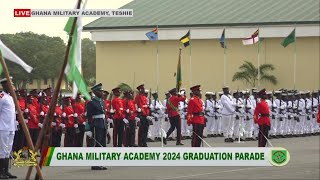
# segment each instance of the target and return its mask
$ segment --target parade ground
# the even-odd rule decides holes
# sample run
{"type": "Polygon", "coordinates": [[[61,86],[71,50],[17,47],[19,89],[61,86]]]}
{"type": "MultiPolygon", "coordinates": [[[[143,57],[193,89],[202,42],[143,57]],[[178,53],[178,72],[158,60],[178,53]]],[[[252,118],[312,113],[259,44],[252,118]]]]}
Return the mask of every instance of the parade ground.
{"type": "MultiPolygon", "coordinates": [[[[320,148],[320,136],[311,136],[307,137],[302,137],[275,139],[271,139],[270,141],[274,147],[282,147],[287,149],[290,154],[290,161],[285,167],[108,167],[108,170],[104,171],[94,171],[90,170],[90,167],[43,167],[43,172],[45,179],[159,179],[214,179],[250,179],[320,179],[320,173],[319,168],[320,160],[319,154],[320,148]]],[[[224,143],[224,138],[219,137],[217,138],[206,138],[205,141],[213,147],[256,147],[258,142],[257,141],[253,141],[242,143],[224,143]]],[[[19,179],[24,179],[27,171],[27,167],[12,167],[11,172],[18,176],[19,179]]],[[[147,143],[149,147],[157,147],[161,146],[160,142],[147,143]]],[[[190,140],[183,140],[184,146],[186,147],[190,147],[190,140]]],[[[176,147],[175,142],[173,141],[169,141],[167,147],[176,147]]],[[[32,173],[36,173],[34,169],[32,173]]]]}

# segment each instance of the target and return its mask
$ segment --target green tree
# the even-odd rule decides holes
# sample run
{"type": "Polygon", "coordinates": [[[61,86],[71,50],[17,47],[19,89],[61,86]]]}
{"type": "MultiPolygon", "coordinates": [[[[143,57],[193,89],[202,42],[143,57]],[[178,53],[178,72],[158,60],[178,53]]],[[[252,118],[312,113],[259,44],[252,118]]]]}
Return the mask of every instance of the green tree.
{"type": "Polygon", "coordinates": [[[36,34],[32,32],[20,32],[22,33],[10,34],[4,34],[0,35],[1,40],[14,52],[22,59],[28,64],[34,68],[30,74],[24,71],[22,68],[15,64],[7,61],[10,73],[14,78],[13,80],[17,88],[26,88],[26,83],[30,80],[48,80],[56,78],[58,73],[59,73],[63,62],[64,54],[66,46],[63,41],[60,37],[51,37],[41,34],[43,35],[36,34]]]}
{"type": "Polygon", "coordinates": [[[83,38],[85,39],[82,39],[82,45],[81,43],[82,49],[82,68],[83,76],[88,86],[92,86],[95,84],[96,74],[96,47],[94,43],[94,42],[87,38],[83,38]]]}
{"type": "MultiPolygon", "coordinates": [[[[238,81],[236,80],[243,81],[248,84],[249,84],[253,87],[255,87],[257,82],[258,82],[258,68],[254,66],[251,62],[245,61],[244,64],[243,64],[239,67],[240,71],[235,73],[233,76],[232,81],[238,81]]],[[[271,84],[276,85],[278,81],[277,82],[277,78],[273,75],[271,75],[270,76],[269,71],[273,71],[275,69],[274,65],[270,64],[263,64],[259,66],[260,72],[260,81],[263,81],[273,83],[271,84]]]]}

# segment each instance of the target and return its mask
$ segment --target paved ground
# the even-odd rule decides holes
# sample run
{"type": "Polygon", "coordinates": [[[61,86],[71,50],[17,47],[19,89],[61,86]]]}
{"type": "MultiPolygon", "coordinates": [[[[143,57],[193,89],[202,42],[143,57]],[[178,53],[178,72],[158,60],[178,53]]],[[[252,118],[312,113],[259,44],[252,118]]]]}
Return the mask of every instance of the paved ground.
{"type": "MultiPolygon", "coordinates": [[[[271,142],[275,147],[284,147],[290,152],[291,158],[290,163],[283,167],[108,167],[108,171],[91,171],[89,167],[46,167],[42,169],[46,179],[159,179],[157,180],[166,179],[244,179],[320,179],[320,159],[319,155],[320,149],[320,136],[311,136],[309,137],[290,138],[282,139],[272,139],[271,142]]],[[[223,138],[207,138],[205,139],[212,147],[257,147],[257,141],[246,142],[241,144],[233,143],[224,143],[223,138]]],[[[20,168],[14,167],[10,170],[21,179],[24,179],[27,170],[24,166],[20,168]]],[[[190,140],[184,140],[185,146],[190,147],[190,140]]],[[[170,141],[168,145],[170,147],[175,147],[175,142],[170,141]]],[[[160,146],[160,143],[149,143],[149,146],[160,146]]]]}

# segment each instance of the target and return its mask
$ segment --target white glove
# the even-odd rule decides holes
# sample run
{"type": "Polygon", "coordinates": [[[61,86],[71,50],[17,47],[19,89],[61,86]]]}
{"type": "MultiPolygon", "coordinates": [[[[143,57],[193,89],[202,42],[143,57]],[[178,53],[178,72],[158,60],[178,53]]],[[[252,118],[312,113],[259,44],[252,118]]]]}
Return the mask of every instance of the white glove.
{"type": "Polygon", "coordinates": [[[28,119],[24,119],[25,123],[27,124],[28,123],[28,119]]]}
{"type": "Polygon", "coordinates": [[[85,117],[87,114],[87,112],[85,112],[84,115],[85,117]]]}
{"type": "Polygon", "coordinates": [[[42,110],[40,113],[40,116],[44,116],[44,112],[42,110]]]}
{"type": "Polygon", "coordinates": [[[141,112],[141,108],[139,108],[138,107],[137,112],[141,112]]]}
{"type": "Polygon", "coordinates": [[[74,124],[74,128],[78,128],[78,124],[74,124]]]}
{"type": "Polygon", "coordinates": [[[54,116],[57,116],[56,112],[55,114],[54,112],[54,116]]]}
{"type": "Polygon", "coordinates": [[[131,111],[128,109],[126,109],[126,113],[129,113],[131,111]]]}
{"type": "Polygon", "coordinates": [[[81,124],[86,125],[86,122],[84,122],[81,124]]]}
{"type": "Polygon", "coordinates": [[[180,96],[184,96],[184,91],[182,91],[178,93],[180,96]]]}
{"type": "Polygon", "coordinates": [[[154,119],[152,116],[148,116],[145,118],[151,121],[154,119]]]}
{"type": "Polygon", "coordinates": [[[78,114],[76,113],[74,113],[74,117],[77,118],[78,116],[78,114]]]}
{"type": "Polygon", "coordinates": [[[28,108],[23,111],[26,113],[28,113],[29,112],[28,108]]]}
{"type": "Polygon", "coordinates": [[[51,126],[56,126],[56,122],[51,122],[51,126]]]}
{"type": "Polygon", "coordinates": [[[114,113],[116,111],[114,109],[110,109],[110,113],[114,113]]]}
{"type": "Polygon", "coordinates": [[[123,120],[125,124],[128,124],[129,122],[125,117],[123,120]]]}
{"type": "Polygon", "coordinates": [[[136,117],[135,116],[135,120],[138,122],[140,122],[140,118],[136,117]]]}
{"type": "Polygon", "coordinates": [[[43,124],[42,123],[38,123],[38,127],[42,128],[43,126],[43,124]]]}
{"type": "Polygon", "coordinates": [[[87,131],[86,134],[89,138],[92,138],[92,132],[91,131],[87,131]]]}
{"type": "Polygon", "coordinates": [[[64,117],[66,117],[66,113],[64,111],[62,114],[62,117],[66,118],[64,117]]]}
{"type": "Polygon", "coordinates": [[[113,123],[113,120],[110,118],[108,118],[107,121],[109,123],[113,123]]]}
{"type": "Polygon", "coordinates": [[[152,116],[158,118],[159,118],[159,115],[156,113],[152,113],[152,116]]]}
{"type": "Polygon", "coordinates": [[[65,124],[62,123],[61,122],[60,127],[65,128],[65,124]]]}

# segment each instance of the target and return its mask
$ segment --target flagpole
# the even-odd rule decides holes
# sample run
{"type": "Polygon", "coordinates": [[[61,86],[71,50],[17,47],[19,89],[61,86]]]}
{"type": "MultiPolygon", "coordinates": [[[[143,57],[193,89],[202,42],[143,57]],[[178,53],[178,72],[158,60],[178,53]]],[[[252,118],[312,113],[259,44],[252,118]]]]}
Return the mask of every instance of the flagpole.
{"type": "Polygon", "coordinates": [[[191,30],[189,30],[190,34],[190,39],[189,40],[190,44],[190,48],[189,61],[189,66],[190,70],[189,68],[190,74],[190,80],[189,78],[190,84],[190,88],[192,85],[192,50],[191,45],[192,47],[191,38],[191,30]]]}
{"type": "Polygon", "coordinates": [[[157,90],[158,92],[159,82],[159,33],[158,24],[156,28],[157,28],[158,39],[157,40],[157,46],[156,44],[157,48],[157,52],[156,67],[156,72],[157,86],[157,90]]]}
{"type": "Polygon", "coordinates": [[[294,76],[293,74],[294,80],[294,90],[296,87],[296,33],[295,31],[295,35],[294,39],[295,37],[294,46],[294,76]]]}
{"type": "Polygon", "coordinates": [[[226,68],[227,64],[226,53],[226,41],[225,28],[224,30],[224,48],[223,46],[224,50],[224,86],[226,86],[226,78],[227,80],[226,75],[226,68]]]}
{"type": "MultiPolygon", "coordinates": [[[[16,111],[18,112],[18,119],[22,128],[27,141],[27,146],[28,144],[29,149],[34,150],[34,146],[30,135],[29,130],[24,120],[23,114],[19,106],[18,102],[17,97],[14,91],[7,66],[3,58],[2,57],[1,50],[0,52],[0,60],[3,70],[5,77],[6,77],[9,90],[9,92],[14,102],[16,111]]],[[[38,164],[36,166],[36,170],[38,175],[40,179],[43,179],[43,175],[40,168],[38,164]]]]}
{"type": "MultiPolygon", "coordinates": [[[[258,90],[260,87],[260,29],[258,29],[258,68],[257,66],[258,70],[258,90]]],[[[253,39],[254,41],[254,38],[253,39]]]]}

